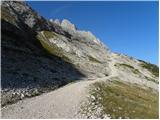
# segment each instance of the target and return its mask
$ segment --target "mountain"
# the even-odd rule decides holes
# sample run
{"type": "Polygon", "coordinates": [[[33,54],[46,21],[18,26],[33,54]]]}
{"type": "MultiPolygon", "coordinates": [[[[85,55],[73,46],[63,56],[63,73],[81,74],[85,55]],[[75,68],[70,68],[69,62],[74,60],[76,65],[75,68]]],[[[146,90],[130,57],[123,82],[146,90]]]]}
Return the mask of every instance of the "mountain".
{"type": "MultiPolygon", "coordinates": [[[[90,94],[91,98],[94,98],[94,100],[87,99],[85,103],[89,106],[85,108],[93,109],[89,107],[95,107],[94,102],[99,102],[99,103],[103,109],[98,113],[95,109],[84,114],[83,112],[87,110],[81,109],[79,118],[84,118],[105,118],[105,114],[107,113],[107,118],[119,118],[123,114],[125,116],[124,111],[117,113],[115,111],[111,111],[112,107],[118,107],[118,105],[105,107],[106,103],[102,102],[99,98],[105,99],[109,99],[105,97],[110,95],[109,100],[116,94],[119,98],[115,97],[113,101],[118,101],[122,102],[126,98],[132,101],[133,106],[124,110],[128,111],[130,108],[137,110],[139,114],[131,113],[126,115],[129,118],[140,117],[157,118],[158,114],[158,108],[157,110],[158,100],[159,68],[156,65],[121,54],[114,53],[89,31],[78,30],[74,24],[65,19],[61,21],[57,19],[55,20],[47,20],[41,16],[28,5],[24,2],[12,1],[3,1],[1,5],[1,53],[2,51],[1,60],[2,71],[1,74],[1,82],[2,86],[1,95],[2,106],[4,106],[4,112],[2,111],[4,115],[9,116],[5,110],[10,111],[6,107],[22,99],[39,95],[43,93],[51,91],[72,82],[79,81],[87,82],[86,85],[90,86],[90,93],[97,93],[95,94],[90,94]],[[144,108],[148,108],[147,104],[151,104],[150,111],[147,113],[144,108]],[[142,107],[135,101],[142,102],[144,107],[142,107]],[[137,108],[139,107],[144,109],[136,109],[132,107],[138,104],[137,108]],[[98,89],[103,90],[99,92],[94,91],[98,89]],[[109,90],[115,93],[114,94],[108,93],[109,90]],[[103,97],[102,93],[107,94],[103,97]],[[149,99],[149,97],[153,97],[153,99],[149,99]],[[93,106],[89,104],[93,102],[93,106]],[[110,107],[110,109],[105,109],[110,107]]],[[[80,89],[78,85],[73,89],[80,89]]],[[[119,107],[124,109],[124,106],[119,107]]],[[[25,115],[29,117],[28,114],[25,115]]]]}

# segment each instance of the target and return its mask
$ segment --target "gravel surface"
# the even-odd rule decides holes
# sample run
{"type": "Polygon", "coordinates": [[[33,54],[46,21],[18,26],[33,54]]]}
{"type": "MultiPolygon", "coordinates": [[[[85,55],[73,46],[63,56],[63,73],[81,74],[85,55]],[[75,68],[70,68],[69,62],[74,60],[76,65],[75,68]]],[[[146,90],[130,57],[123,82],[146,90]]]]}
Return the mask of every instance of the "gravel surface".
{"type": "Polygon", "coordinates": [[[2,118],[20,118],[18,119],[27,118],[71,118],[80,118],[82,117],[78,114],[81,102],[86,98],[87,94],[86,88],[92,83],[97,81],[98,79],[97,80],[87,81],[86,80],[70,84],[63,87],[52,92],[44,94],[43,95],[28,99],[23,100],[18,102],[15,104],[9,105],[3,108],[2,109],[2,118]]]}
{"type": "MultiPolygon", "coordinates": [[[[84,116],[79,113],[81,105],[81,103],[85,101],[89,95],[88,93],[88,89],[89,85],[95,82],[99,81],[103,81],[115,76],[115,74],[113,71],[111,75],[107,77],[94,79],[90,80],[82,80],[78,82],[69,84],[63,87],[51,92],[43,94],[39,96],[22,100],[14,104],[6,106],[2,108],[2,118],[17,118],[21,119],[26,118],[24,119],[35,118],[47,118],[45,119],[54,118],[86,118],[86,116],[84,116]]],[[[113,67],[113,64],[111,64],[110,67],[113,67]]]]}

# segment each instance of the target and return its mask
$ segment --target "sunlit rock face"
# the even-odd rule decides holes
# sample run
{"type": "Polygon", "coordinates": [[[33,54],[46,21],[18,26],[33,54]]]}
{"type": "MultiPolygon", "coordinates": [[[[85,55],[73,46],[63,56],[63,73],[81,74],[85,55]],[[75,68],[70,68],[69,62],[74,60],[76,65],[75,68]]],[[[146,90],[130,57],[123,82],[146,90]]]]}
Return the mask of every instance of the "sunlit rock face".
{"type": "Polygon", "coordinates": [[[76,28],[74,24],[73,24],[69,21],[65,19],[63,21],[62,19],[61,26],[62,28],[67,31],[68,30],[74,32],[72,33],[76,32],[76,28]]]}
{"type": "Polygon", "coordinates": [[[67,32],[68,32],[73,36],[71,37],[76,38],[84,41],[85,42],[89,42],[91,44],[98,44],[104,47],[106,47],[101,41],[92,34],[92,32],[88,31],[80,30],[76,29],[78,28],[68,20],[66,19],[64,19],[61,21],[57,19],[53,20],[54,19],[50,19],[51,22],[57,24],[57,25],[62,27],[64,31],[65,30],[67,32]]]}

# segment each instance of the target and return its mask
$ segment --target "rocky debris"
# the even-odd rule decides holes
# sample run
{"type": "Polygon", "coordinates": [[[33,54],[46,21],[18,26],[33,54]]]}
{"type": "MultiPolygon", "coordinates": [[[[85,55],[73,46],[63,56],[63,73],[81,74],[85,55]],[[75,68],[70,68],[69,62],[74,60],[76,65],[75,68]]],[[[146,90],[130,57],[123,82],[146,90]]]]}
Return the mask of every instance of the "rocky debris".
{"type": "Polygon", "coordinates": [[[37,32],[42,29],[45,30],[51,30],[64,35],[68,37],[69,34],[64,31],[59,27],[54,27],[54,25],[40,16],[33,10],[24,2],[12,1],[3,1],[1,6],[2,10],[1,22],[2,22],[1,49],[2,54],[1,58],[2,72],[1,76],[2,80],[1,85],[2,83],[2,106],[6,105],[6,104],[15,102],[26,97],[33,96],[32,93],[36,95],[55,89],[68,83],[85,77],[85,75],[78,70],[74,65],[65,61],[61,58],[57,56],[53,55],[49,53],[44,49],[39,41],[36,37],[37,32]],[[39,90],[38,94],[32,91],[35,89],[39,90]]]}
{"type": "Polygon", "coordinates": [[[50,92],[30,99],[25,99],[18,102],[14,104],[3,107],[2,114],[2,118],[45,118],[51,119],[60,118],[80,118],[82,117],[78,116],[77,115],[81,101],[84,99],[85,99],[86,91],[86,87],[94,81],[89,81],[85,80],[87,81],[81,81],[71,84],[69,84],[56,90],[50,92]]]}
{"type": "Polygon", "coordinates": [[[83,101],[81,104],[81,105],[78,116],[80,117],[78,118],[89,119],[110,119],[110,115],[107,115],[105,112],[104,114],[103,107],[98,101],[100,100],[96,100],[98,99],[96,98],[101,99],[100,97],[96,97],[91,94],[90,93],[87,97],[87,100],[83,101]]]}

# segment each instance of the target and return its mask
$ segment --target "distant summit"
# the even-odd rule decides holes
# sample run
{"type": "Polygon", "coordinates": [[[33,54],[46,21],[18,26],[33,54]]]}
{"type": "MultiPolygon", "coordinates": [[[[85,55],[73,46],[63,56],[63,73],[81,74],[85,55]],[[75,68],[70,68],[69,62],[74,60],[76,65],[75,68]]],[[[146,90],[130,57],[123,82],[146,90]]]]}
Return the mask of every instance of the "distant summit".
{"type": "Polygon", "coordinates": [[[90,44],[100,44],[104,46],[104,44],[100,42],[100,40],[93,35],[90,31],[86,31],[78,30],[75,25],[70,22],[69,20],[65,19],[64,19],[61,21],[57,19],[53,20],[54,19],[50,19],[51,22],[57,24],[57,25],[62,27],[64,31],[65,30],[67,32],[69,32],[73,37],[81,39],[85,39],[86,43],[87,41],[90,42],[92,43],[90,44]]]}

